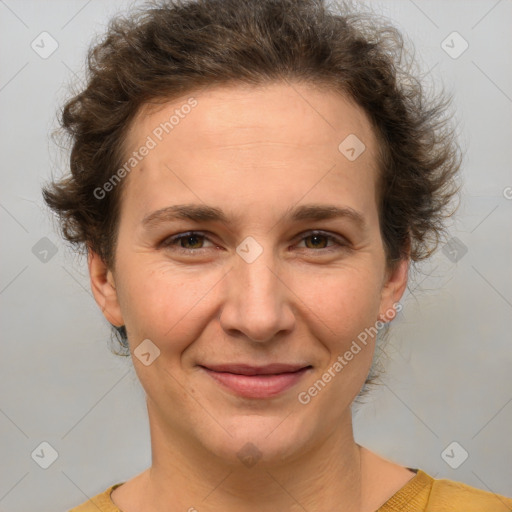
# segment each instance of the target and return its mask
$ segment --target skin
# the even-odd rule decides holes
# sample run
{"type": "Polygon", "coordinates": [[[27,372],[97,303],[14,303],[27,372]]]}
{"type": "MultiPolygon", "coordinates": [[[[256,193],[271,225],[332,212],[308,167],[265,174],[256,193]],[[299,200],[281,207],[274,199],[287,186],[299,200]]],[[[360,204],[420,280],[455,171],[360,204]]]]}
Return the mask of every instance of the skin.
{"type": "MultiPolygon", "coordinates": [[[[306,405],[299,403],[297,394],[308,389],[351,345],[358,335],[381,318],[385,320],[406,289],[409,260],[404,259],[393,270],[387,267],[379,226],[376,183],[376,138],[365,112],[342,95],[303,84],[275,83],[264,87],[224,86],[196,92],[197,106],[125,177],[114,269],[109,269],[93,251],[89,251],[89,268],[94,296],[109,323],[127,326],[131,353],[147,338],[159,348],[161,354],[147,367],[135,356],[132,362],[146,394],[151,436],[152,466],[115,490],[110,497],[123,512],[168,510],[229,511],[318,511],[373,512],[415,475],[354,442],[350,405],[363,385],[372,364],[374,338],[306,405]],[[298,384],[273,399],[244,399],[222,388],[197,365],[235,362],[262,365],[272,362],[312,364],[312,369],[298,384]],[[229,218],[228,226],[214,221],[171,220],[147,231],[141,223],[147,215],[161,208],[185,202],[221,208],[229,218]],[[291,222],[285,219],[286,209],[312,203],[354,208],[364,216],[365,230],[348,218],[291,222]],[[355,134],[367,148],[355,161],[349,161],[337,147],[350,134],[355,134]],[[237,246],[251,235],[264,251],[250,264],[236,253],[237,246]],[[252,468],[244,465],[236,454],[250,441],[262,456],[252,468]],[[160,241],[195,230],[204,236],[163,248],[160,241]],[[311,229],[342,237],[344,247],[322,236],[315,242],[311,229]]],[[[156,112],[141,111],[131,128],[126,146],[132,150],[140,147],[155,128],[188,100],[188,96],[169,102],[156,112]]]]}

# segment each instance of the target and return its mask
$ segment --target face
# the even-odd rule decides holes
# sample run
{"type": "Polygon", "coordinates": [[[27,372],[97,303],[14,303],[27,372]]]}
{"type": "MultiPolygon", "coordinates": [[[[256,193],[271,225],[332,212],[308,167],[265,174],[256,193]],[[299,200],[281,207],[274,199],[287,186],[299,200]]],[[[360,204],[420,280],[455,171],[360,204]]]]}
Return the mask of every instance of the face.
{"type": "Polygon", "coordinates": [[[113,274],[94,253],[90,253],[89,264],[94,295],[110,323],[126,326],[135,369],[147,396],[151,423],[171,438],[233,462],[247,442],[257,446],[263,461],[290,460],[346,425],[350,406],[368,376],[374,349],[374,327],[379,318],[388,320],[407,283],[407,260],[391,272],[387,267],[379,226],[376,183],[377,140],[363,111],[341,95],[301,85],[276,84],[256,88],[237,86],[213,88],[166,104],[160,111],[138,115],[127,140],[128,153],[155,144],[125,178],[113,274]],[[178,110],[172,129],[161,127],[178,110]]]}

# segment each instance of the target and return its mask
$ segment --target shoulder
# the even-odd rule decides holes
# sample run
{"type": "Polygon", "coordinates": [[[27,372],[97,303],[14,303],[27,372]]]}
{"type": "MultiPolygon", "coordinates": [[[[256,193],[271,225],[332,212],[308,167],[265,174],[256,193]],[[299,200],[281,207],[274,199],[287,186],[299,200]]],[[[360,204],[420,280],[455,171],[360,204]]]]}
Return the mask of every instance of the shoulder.
{"type": "Polygon", "coordinates": [[[121,512],[113,503],[110,497],[111,492],[116,488],[123,484],[125,482],[121,482],[110,487],[103,492],[91,498],[85,502],[78,506],[68,511],[69,512],[98,512],[99,509],[102,512],[121,512]]]}
{"type": "Polygon", "coordinates": [[[512,512],[512,499],[507,497],[467,485],[461,482],[445,479],[433,479],[432,485],[427,505],[425,512],[465,512],[512,512]]]}
{"type": "Polygon", "coordinates": [[[416,469],[416,476],[412,479],[386,502],[377,512],[506,512],[512,512],[512,498],[507,497],[467,485],[461,482],[445,479],[436,479],[420,469],[416,469]]]}

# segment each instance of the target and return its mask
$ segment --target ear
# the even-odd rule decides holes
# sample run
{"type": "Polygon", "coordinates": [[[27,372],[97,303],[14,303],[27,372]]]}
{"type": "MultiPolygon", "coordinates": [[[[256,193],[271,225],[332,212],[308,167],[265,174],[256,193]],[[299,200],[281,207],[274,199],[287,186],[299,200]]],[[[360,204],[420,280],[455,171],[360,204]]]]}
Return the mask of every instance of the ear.
{"type": "Polygon", "coordinates": [[[378,319],[384,322],[388,322],[394,318],[399,310],[394,305],[399,302],[407,286],[409,266],[410,261],[409,257],[405,257],[397,262],[393,268],[387,270],[381,293],[381,300],[378,319]]]}
{"type": "Polygon", "coordinates": [[[89,246],[88,253],[88,265],[92,292],[97,303],[105,317],[112,325],[120,327],[124,324],[119,303],[113,275],[106,265],[97,253],[95,253],[89,246]]]}

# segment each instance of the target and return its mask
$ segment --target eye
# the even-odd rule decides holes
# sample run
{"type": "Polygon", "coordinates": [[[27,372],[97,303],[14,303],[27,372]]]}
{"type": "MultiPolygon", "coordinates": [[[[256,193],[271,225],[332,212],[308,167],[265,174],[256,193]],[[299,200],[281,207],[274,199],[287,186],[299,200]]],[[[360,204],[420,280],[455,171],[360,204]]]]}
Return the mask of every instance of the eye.
{"type": "Polygon", "coordinates": [[[187,252],[197,252],[205,247],[197,247],[204,243],[200,241],[209,239],[203,234],[199,232],[189,232],[166,238],[159,246],[167,248],[171,248],[179,244],[176,248],[179,250],[187,252]]]}
{"type": "Polygon", "coordinates": [[[319,231],[314,231],[306,233],[302,236],[301,241],[304,241],[306,245],[306,248],[316,252],[326,251],[330,252],[334,250],[347,249],[349,245],[347,241],[341,237],[336,236],[332,234],[319,231]],[[334,245],[326,246],[327,241],[333,242],[334,245]],[[307,243],[308,240],[312,240],[310,244],[307,243]]]}
{"type": "MultiPolygon", "coordinates": [[[[299,241],[305,243],[305,248],[314,252],[330,252],[349,248],[349,243],[342,237],[320,231],[314,231],[303,234],[299,241]],[[325,245],[330,241],[332,245],[325,245]]],[[[173,236],[167,238],[160,243],[159,247],[189,253],[187,254],[196,253],[212,247],[204,247],[205,240],[212,243],[204,233],[191,231],[192,232],[183,233],[173,236]]]]}

